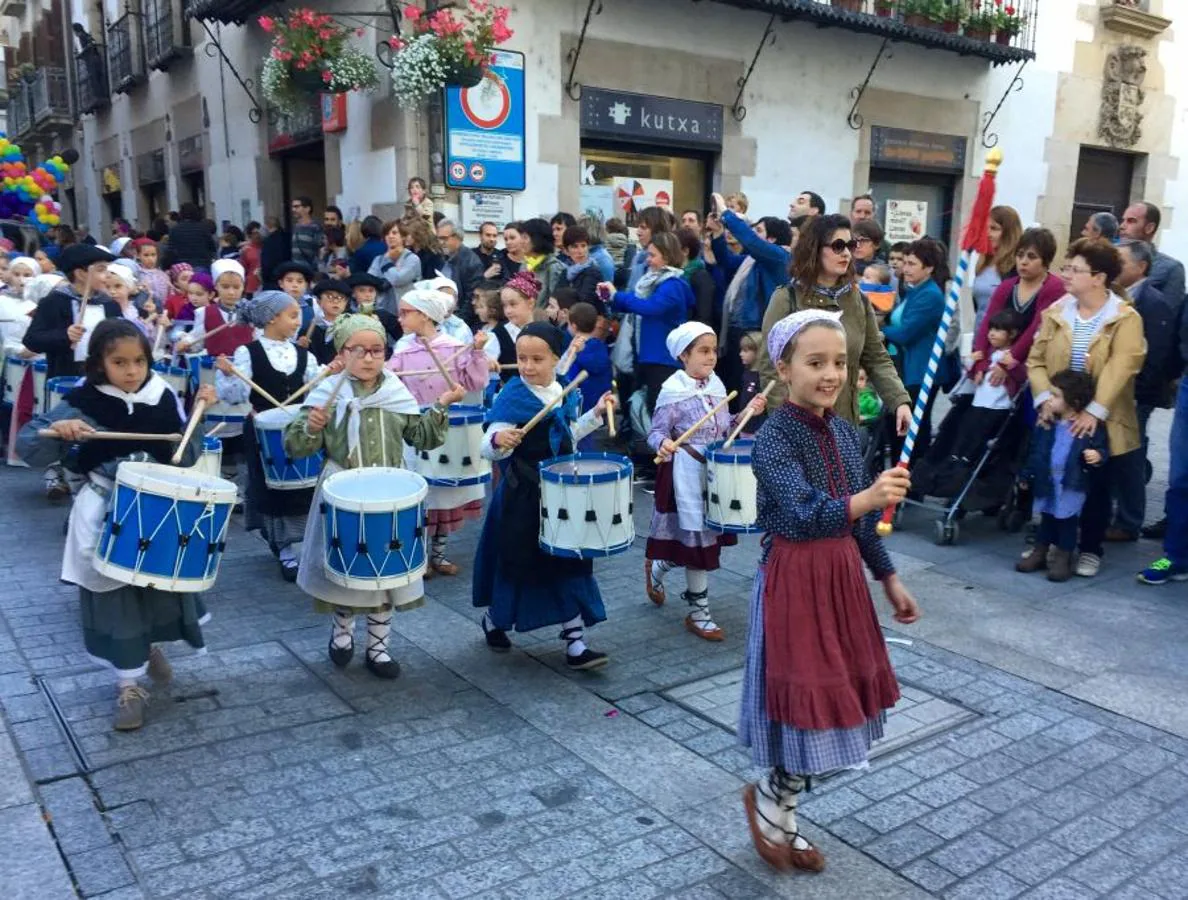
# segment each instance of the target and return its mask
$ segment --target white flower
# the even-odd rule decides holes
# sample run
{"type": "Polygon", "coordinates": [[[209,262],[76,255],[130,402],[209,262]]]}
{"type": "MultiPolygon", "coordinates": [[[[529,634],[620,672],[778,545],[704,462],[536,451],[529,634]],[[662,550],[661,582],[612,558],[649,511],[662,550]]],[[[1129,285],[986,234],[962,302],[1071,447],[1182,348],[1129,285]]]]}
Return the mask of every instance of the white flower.
{"type": "Polygon", "coordinates": [[[438,51],[435,36],[426,34],[418,36],[408,43],[395,56],[392,72],[393,92],[399,105],[407,109],[415,109],[423,105],[429,97],[444,86],[447,78],[446,66],[438,51]]]}

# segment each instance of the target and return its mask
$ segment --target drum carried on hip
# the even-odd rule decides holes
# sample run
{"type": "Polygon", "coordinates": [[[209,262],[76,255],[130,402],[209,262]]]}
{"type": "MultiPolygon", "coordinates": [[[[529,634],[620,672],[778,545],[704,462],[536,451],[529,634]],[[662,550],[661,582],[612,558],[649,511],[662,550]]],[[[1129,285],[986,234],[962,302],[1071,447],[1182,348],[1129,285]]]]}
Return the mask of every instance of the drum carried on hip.
{"type": "Polygon", "coordinates": [[[33,372],[33,415],[40,415],[46,411],[46,384],[48,372],[48,362],[44,359],[34,360],[32,368],[33,372]]]}
{"type": "Polygon", "coordinates": [[[444,443],[436,449],[412,453],[412,470],[423,476],[428,484],[435,487],[462,487],[489,483],[491,479],[491,462],[481,456],[484,435],[482,427],[485,411],[479,406],[452,405],[449,409],[447,434],[444,443]]]}
{"type": "Polygon", "coordinates": [[[321,489],[320,513],[323,517],[325,541],[325,573],[328,580],[349,589],[371,591],[394,589],[411,583],[422,576],[426,568],[426,513],[424,502],[429,488],[425,479],[418,474],[399,468],[373,467],[336,472],[326,478],[321,489]]]}
{"type": "Polygon", "coordinates": [[[50,411],[61,401],[77,386],[82,383],[83,379],[77,376],[58,376],[46,380],[45,388],[44,411],[50,411]]]}
{"type": "Polygon", "coordinates": [[[237,490],[232,482],[196,471],[155,463],[122,462],[119,466],[109,508],[95,552],[94,567],[99,573],[127,584],[173,592],[193,592],[206,590],[215,583],[237,490]]]}
{"type": "Polygon", "coordinates": [[[190,376],[188,368],[170,365],[165,361],[155,363],[152,367],[153,371],[160,375],[170,386],[179,397],[185,397],[189,391],[190,385],[190,376]]]}
{"type": "Polygon", "coordinates": [[[300,407],[294,406],[267,410],[256,413],[253,421],[266,483],[269,489],[284,490],[306,489],[315,486],[320,475],[324,460],[324,453],[320,450],[314,455],[297,459],[290,458],[284,449],[284,429],[299,413],[300,407]]]}
{"type": "Polygon", "coordinates": [[[539,465],[541,483],[540,548],[549,555],[572,558],[589,559],[620,554],[631,548],[635,537],[632,488],[633,466],[629,458],[611,453],[580,453],[542,461],[539,465]]]}
{"type": "Polygon", "coordinates": [[[15,406],[18,401],[26,372],[32,369],[34,360],[22,358],[14,352],[6,357],[4,365],[4,402],[15,406]]]}
{"type": "Polygon", "coordinates": [[[750,463],[754,441],[749,439],[736,440],[730,448],[724,448],[722,440],[711,444],[705,451],[706,474],[705,526],[719,532],[741,534],[758,533],[764,530],[756,526],[757,512],[757,483],[750,463]]]}

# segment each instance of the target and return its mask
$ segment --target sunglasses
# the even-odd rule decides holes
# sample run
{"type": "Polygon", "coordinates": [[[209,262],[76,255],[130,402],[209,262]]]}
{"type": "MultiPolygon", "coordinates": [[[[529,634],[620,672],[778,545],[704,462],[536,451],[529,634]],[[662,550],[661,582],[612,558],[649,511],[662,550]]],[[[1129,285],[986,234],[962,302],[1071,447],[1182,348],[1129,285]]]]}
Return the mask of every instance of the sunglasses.
{"type": "Polygon", "coordinates": [[[846,241],[838,238],[826,246],[836,254],[841,255],[845,250],[852,254],[856,249],[859,242],[853,239],[846,241]]]}

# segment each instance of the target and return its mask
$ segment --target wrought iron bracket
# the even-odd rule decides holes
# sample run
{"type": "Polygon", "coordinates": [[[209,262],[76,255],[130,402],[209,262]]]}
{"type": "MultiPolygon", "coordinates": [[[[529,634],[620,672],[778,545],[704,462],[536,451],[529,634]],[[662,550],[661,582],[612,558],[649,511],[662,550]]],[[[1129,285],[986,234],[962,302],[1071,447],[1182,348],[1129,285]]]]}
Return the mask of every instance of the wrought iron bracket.
{"type": "Polygon", "coordinates": [[[863,127],[864,119],[858,111],[859,104],[878,66],[882,60],[892,58],[893,54],[889,49],[891,39],[889,36],[884,38],[863,82],[851,90],[850,96],[853,100],[853,104],[847,118],[847,123],[852,130],[859,130],[863,127]]]}
{"type": "MultiPolygon", "coordinates": [[[[346,18],[363,19],[390,19],[392,24],[392,37],[398,37],[402,34],[400,26],[402,15],[397,0],[386,0],[387,11],[348,11],[344,12],[336,11],[330,14],[346,18]]],[[[376,44],[375,55],[380,64],[389,69],[394,68],[394,60],[393,51],[388,39],[379,39],[376,44]]]]}
{"type": "Polygon", "coordinates": [[[754,55],[744,76],[737,80],[738,93],[731,109],[732,114],[736,121],[741,122],[747,115],[747,108],[742,102],[743,95],[760,57],[764,49],[775,44],[776,36],[774,29],[776,16],[774,12],[769,18],[763,34],[754,55]]]}
{"type": "Polygon", "coordinates": [[[1012,93],[1021,91],[1025,85],[1021,76],[1029,61],[1024,59],[995,107],[992,111],[983,114],[983,125],[981,131],[981,144],[986,149],[991,149],[999,143],[999,135],[995,132],[989,132],[990,127],[1009,96],[1012,93]]]}
{"type": "Polygon", "coordinates": [[[209,37],[209,41],[204,46],[204,52],[211,58],[219,57],[224,65],[240,85],[252,104],[252,108],[248,112],[249,120],[254,124],[258,124],[267,115],[269,122],[274,121],[275,110],[266,110],[254,94],[255,82],[252,78],[245,78],[241,75],[223,49],[216,34],[205,19],[197,19],[209,37]]]}
{"type": "Polygon", "coordinates": [[[567,58],[570,68],[564,88],[567,95],[575,102],[580,101],[582,86],[575,78],[576,70],[590,23],[593,16],[600,15],[603,10],[602,0],[588,0],[587,6],[577,44],[568,51],[567,58]]]}

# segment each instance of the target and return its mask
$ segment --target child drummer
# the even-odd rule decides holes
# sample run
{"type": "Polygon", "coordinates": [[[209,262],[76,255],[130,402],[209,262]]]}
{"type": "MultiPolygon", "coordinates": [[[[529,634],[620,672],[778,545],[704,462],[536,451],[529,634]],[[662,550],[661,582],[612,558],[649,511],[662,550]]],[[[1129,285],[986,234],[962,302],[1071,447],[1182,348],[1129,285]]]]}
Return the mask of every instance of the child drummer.
{"type": "MultiPolygon", "coordinates": [[[[386,331],[376,317],[351,313],[337,319],[332,337],[346,369],[342,375],[328,377],[305,398],[301,412],[285,429],[285,450],[296,459],[324,450],[326,458],[323,477],[345,469],[377,466],[402,467],[405,442],[418,450],[431,450],[443,444],[448,424],[448,405],[462,399],[461,387],[442,393],[432,408],[422,414],[420,404],[395,374],[384,370],[386,331]]],[[[335,666],[345,667],[353,657],[355,614],[367,615],[366,668],[379,678],[397,678],[400,668],[388,649],[392,611],[413,609],[423,604],[423,584],[420,579],[401,588],[375,591],[352,590],[332,583],[324,575],[324,528],[320,509],[321,485],[314,494],[305,531],[298,585],[314,598],[315,610],[333,614],[328,654],[335,666]]]]}
{"type": "MultiPolygon", "coordinates": [[[[685,567],[686,591],[681,595],[691,609],[684,623],[690,632],[708,641],[721,642],[726,635],[714,621],[709,610],[707,572],[719,569],[720,547],[737,544],[737,536],[709,530],[704,522],[705,448],[712,442],[725,438],[742,414],[732,418],[724,401],[728,392],[714,371],[717,360],[717,337],[712,327],[699,322],[687,322],[670,332],[666,341],[668,353],[684,367],[664,381],[658,396],[647,441],[662,461],[657,471],[655,504],[645,558],[645,588],[650,599],[658,606],[665,602],[664,578],[672,568],[685,567]],[[716,412],[677,449],[674,441],[715,408],[716,412]]],[[[747,406],[755,415],[764,412],[766,399],[758,395],[747,406]]]]}
{"type": "MultiPolygon", "coordinates": [[[[274,408],[272,403],[233,373],[235,369],[280,402],[318,376],[320,369],[312,353],[291,341],[300,326],[301,314],[298,302],[282,291],[261,291],[252,300],[241,303],[240,314],[250,324],[262,330],[259,338],[235,350],[232,362],[222,355],[215,361],[218,400],[231,405],[250,403],[255,413],[274,408]]],[[[282,577],[291,583],[296,580],[307,513],[313,489],[277,490],[267,487],[255,429],[250,418],[244,428],[244,455],[248,472],[245,508],[245,529],[259,532],[279,562],[282,577]]]]}
{"type": "Polygon", "coordinates": [[[898,622],[909,625],[919,617],[918,605],[901,583],[876,529],[880,509],[903,500],[911,484],[906,469],[886,470],[871,486],[855,429],[832,410],[847,376],[846,341],[839,314],[805,309],[776,322],[766,340],[779,377],[788,389],[788,403],[771,413],[755,441],[752,466],[757,480],[758,525],[765,530],[764,553],[753,586],[739,736],[757,764],[770,772],[744,791],[744,804],[757,853],[774,868],[819,871],[825,866],[822,854],[799,834],[796,813],[798,797],[810,776],[865,765],[871,743],[883,735],[885,712],[897,702],[899,692],[862,567],[864,562],[881,584],[898,622]]]}
{"type": "MultiPolygon", "coordinates": [[[[118,730],[133,730],[141,727],[149,694],[137,681],[146,674],[157,684],[168,683],[173,672],[157,643],[184,640],[193,647],[203,649],[202,625],[209,618],[200,595],[176,593],[129,585],[100,574],[92,565],[118,466],[124,460],[168,464],[177,444],[158,440],[80,440],[94,431],[116,431],[140,434],[171,434],[185,429],[178,398],[160,376],[151,371],[151,347],[139,327],[126,319],[108,319],[95,326],[85,363],[85,379],[49,412],[35,418],[19,432],[17,448],[21,458],[33,467],[60,460],[87,479],[71,508],[61,578],[79,587],[83,637],[88,656],[115,671],[119,689],[113,725],[118,730]],[[53,430],[55,437],[40,437],[41,429],[53,430]]],[[[193,465],[200,453],[201,435],[197,432],[183,454],[182,465],[193,465]]],[[[196,396],[210,403],[215,400],[213,387],[203,386],[196,396]]]]}
{"type": "Polygon", "coordinates": [[[476,554],[472,602],[475,607],[488,607],[481,623],[488,647],[503,653],[511,648],[507,630],[527,631],[560,624],[569,668],[584,670],[605,666],[608,655],[588,649],[584,641],[584,627],[605,620],[605,608],[589,561],[547,555],[538,547],[541,495],[538,464],[553,457],[570,454],[578,442],[603,424],[608,391],[587,414],[579,416],[580,402],[575,390],[529,432],[522,427],[564,392],[554,373],[562,351],[562,335],[556,327],[540,321],[523,326],[515,342],[519,372],[504,385],[486,416],[483,455],[497,463],[501,476],[492,498],[476,554]]]}
{"type": "MultiPolygon", "coordinates": [[[[400,374],[402,381],[421,405],[426,406],[450,387],[438,370],[428,347],[445,366],[453,382],[462,386],[464,392],[479,391],[485,388],[488,377],[488,360],[483,348],[489,336],[481,332],[469,346],[439,331],[440,324],[448,315],[453,302],[451,297],[440,291],[414,287],[399,299],[399,319],[403,333],[413,340],[399,342],[385,368],[400,374]]],[[[427,500],[429,533],[432,538],[427,579],[434,572],[448,576],[456,575],[460,567],[445,556],[448,535],[460,528],[466,520],[480,518],[485,486],[481,484],[463,487],[430,487],[427,500]]],[[[410,447],[405,454],[411,466],[413,452],[410,447]]]]}
{"type": "Polygon", "coordinates": [[[375,305],[380,292],[390,287],[386,279],[360,271],[352,275],[345,281],[351,291],[351,311],[376,316],[385,329],[389,348],[402,338],[402,334],[397,317],[389,311],[377,309],[375,305]]]}
{"type": "Polygon", "coordinates": [[[331,334],[332,327],[338,318],[346,312],[351,290],[344,280],[326,279],[316,284],[312,292],[318,303],[318,313],[315,319],[316,324],[298,339],[298,345],[308,348],[320,365],[326,365],[337,356],[331,334]]]}

